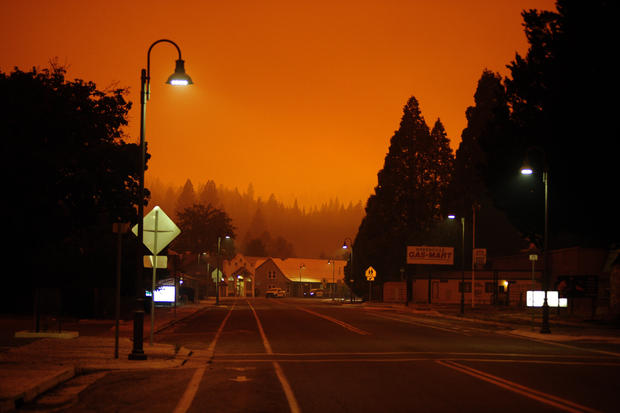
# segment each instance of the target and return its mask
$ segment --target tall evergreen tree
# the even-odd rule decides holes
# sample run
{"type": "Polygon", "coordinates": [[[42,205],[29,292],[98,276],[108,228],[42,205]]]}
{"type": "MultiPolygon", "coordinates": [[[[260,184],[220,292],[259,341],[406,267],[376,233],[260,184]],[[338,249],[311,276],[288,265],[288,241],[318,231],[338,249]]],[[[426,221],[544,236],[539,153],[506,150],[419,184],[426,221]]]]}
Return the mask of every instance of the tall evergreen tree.
{"type": "Polygon", "coordinates": [[[196,203],[196,196],[194,188],[192,183],[190,179],[187,179],[178,197],[176,205],[176,211],[178,215],[185,211],[185,209],[190,208],[196,203]]]}
{"type": "Polygon", "coordinates": [[[618,209],[614,189],[619,177],[617,162],[620,144],[616,122],[618,107],[613,91],[617,84],[612,50],[616,47],[616,21],[618,14],[618,3],[602,0],[585,1],[571,0],[557,0],[557,11],[528,10],[522,14],[529,48],[525,56],[517,55],[509,66],[510,75],[505,82],[510,113],[510,124],[495,129],[483,142],[488,161],[485,176],[496,202],[506,210],[514,223],[540,245],[543,237],[543,217],[544,193],[540,171],[547,165],[549,173],[549,248],[578,245],[589,246],[608,246],[613,242],[619,242],[620,225],[618,220],[610,219],[618,209]],[[519,184],[515,182],[526,157],[537,173],[519,184]]]}
{"type": "Polygon", "coordinates": [[[220,201],[219,199],[215,182],[212,180],[208,180],[202,187],[199,193],[198,198],[198,203],[204,205],[208,205],[210,204],[214,206],[218,206],[220,201]]]}
{"type": "MultiPolygon", "coordinates": [[[[485,165],[507,161],[503,158],[493,157],[486,159],[479,142],[491,134],[495,135],[493,129],[508,122],[508,106],[501,76],[485,69],[479,80],[474,96],[474,105],[466,109],[467,127],[462,131],[461,142],[456,152],[454,171],[442,207],[444,216],[450,212],[466,219],[466,234],[472,234],[473,229],[474,208],[476,216],[476,246],[487,249],[489,255],[512,253],[523,246],[520,234],[508,221],[505,215],[495,207],[489,197],[483,174],[485,165]]],[[[467,235],[465,242],[465,250],[470,251],[473,239],[467,235]]],[[[471,258],[469,254],[465,254],[467,266],[471,265],[471,258]]],[[[506,141],[509,137],[503,136],[498,145],[506,141]]],[[[461,243],[455,242],[458,251],[461,243]]],[[[457,251],[456,256],[461,257],[461,253],[457,251]]]]}
{"type": "Polygon", "coordinates": [[[366,208],[366,215],[361,224],[353,246],[353,255],[352,264],[347,267],[348,280],[355,280],[352,287],[361,294],[366,291],[363,273],[368,266],[373,266],[377,271],[376,281],[380,282],[400,278],[400,270],[405,264],[406,246],[424,243],[428,238],[430,231],[440,215],[440,203],[452,170],[453,158],[444,129],[439,120],[431,133],[420,111],[418,101],[412,96],[404,107],[399,129],[392,136],[389,150],[385,158],[384,167],[378,174],[378,184],[375,188],[375,193],[369,198],[366,208]]]}

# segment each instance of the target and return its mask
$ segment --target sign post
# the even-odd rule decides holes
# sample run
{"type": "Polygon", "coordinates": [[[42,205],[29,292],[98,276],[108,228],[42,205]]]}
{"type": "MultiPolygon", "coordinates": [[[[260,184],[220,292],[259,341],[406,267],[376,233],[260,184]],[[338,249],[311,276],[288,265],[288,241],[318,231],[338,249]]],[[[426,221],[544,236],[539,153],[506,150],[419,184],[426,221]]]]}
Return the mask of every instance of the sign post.
{"type": "MultiPolygon", "coordinates": [[[[532,291],[536,290],[535,285],[535,264],[538,259],[538,255],[536,254],[530,254],[529,257],[530,262],[531,260],[532,266],[532,291]]],[[[535,318],[535,310],[536,309],[532,308],[532,330],[534,330],[535,318]]]]}
{"type": "MultiPolygon", "coordinates": [[[[153,346],[153,340],[154,320],[155,316],[154,311],[154,294],[156,285],[157,255],[162,250],[175,238],[179,235],[181,231],[176,225],[164,212],[159,206],[155,206],[143,219],[143,243],[153,254],[153,264],[151,298],[151,318],[150,341],[150,345],[153,346]]],[[[138,224],[132,228],[132,232],[137,235],[138,233],[138,224]]]]}
{"type": "Polygon", "coordinates": [[[472,262],[472,309],[475,305],[475,271],[476,265],[486,265],[486,249],[482,248],[473,248],[472,253],[473,253],[472,262]]]}
{"type": "Polygon", "coordinates": [[[120,308],[120,297],[121,275],[122,244],[122,235],[128,231],[129,227],[129,223],[123,223],[119,222],[113,224],[113,233],[118,234],[117,239],[117,252],[116,275],[115,307],[115,343],[114,358],[119,359],[119,330],[120,308]]]}
{"type": "Polygon", "coordinates": [[[366,271],[365,273],[366,277],[369,282],[369,302],[371,301],[372,291],[372,281],[374,281],[376,274],[376,272],[372,266],[369,266],[366,271]]]}

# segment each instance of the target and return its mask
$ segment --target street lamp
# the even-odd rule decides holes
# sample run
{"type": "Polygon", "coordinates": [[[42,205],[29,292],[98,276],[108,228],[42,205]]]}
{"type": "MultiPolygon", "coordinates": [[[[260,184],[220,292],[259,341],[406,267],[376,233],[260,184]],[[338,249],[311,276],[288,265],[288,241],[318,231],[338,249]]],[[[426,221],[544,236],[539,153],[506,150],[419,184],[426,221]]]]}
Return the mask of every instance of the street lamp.
{"type": "Polygon", "coordinates": [[[302,269],[305,269],[305,264],[301,263],[299,267],[299,285],[300,297],[303,297],[303,293],[302,276],[302,269]]]}
{"type": "Polygon", "coordinates": [[[173,85],[186,85],[193,84],[192,79],[185,73],[184,62],[181,57],[181,51],[177,44],[170,40],[166,39],[160,39],[151,44],[147,53],[147,68],[141,70],[141,87],[140,98],[141,106],[139,172],[138,213],[138,233],[137,264],[136,287],[136,308],[134,312],[133,335],[133,348],[128,357],[131,360],[146,360],[147,357],[143,350],[143,333],[144,311],[143,299],[144,292],[142,284],[143,280],[143,261],[141,252],[143,248],[143,232],[144,198],[145,144],[145,129],[146,103],[150,98],[150,53],[154,46],[160,43],[170,43],[177,49],[178,55],[176,62],[175,72],[169,77],[166,83],[173,85]]]}
{"type": "Polygon", "coordinates": [[[336,300],[335,299],[335,261],[336,260],[332,259],[328,261],[328,265],[331,264],[332,268],[332,289],[331,293],[332,297],[332,301],[336,300]]]}
{"type": "MultiPolygon", "coordinates": [[[[350,237],[345,237],[342,247],[344,249],[349,249],[350,251],[350,262],[351,274],[353,277],[353,242],[350,237]]],[[[351,286],[350,284],[350,300],[352,304],[353,302],[353,294],[352,285],[351,286]]],[[[354,278],[350,279],[351,285],[353,282],[354,282],[354,278]]]]}
{"type": "MultiPolygon", "coordinates": [[[[547,267],[548,263],[548,188],[549,170],[545,151],[539,147],[535,146],[528,148],[528,152],[531,150],[537,150],[541,152],[543,156],[543,165],[542,178],[544,186],[544,224],[543,247],[543,280],[544,298],[542,310],[542,324],[540,333],[547,334],[551,333],[549,325],[549,309],[547,297],[547,291],[549,288],[549,281],[550,275],[547,267]]],[[[521,169],[521,175],[531,175],[535,172],[526,159],[521,169]]]]}
{"type": "MultiPolygon", "coordinates": [[[[221,275],[219,275],[224,273],[221,270],[221,236],[218,236],[217,247],[217,258],[216,281],[216,305],[219,305],[219,297],[220,293],[219,288],[219,282],[221,275]]],[[[227,236],[226,234],[225,239],[229,239],[231,238],[228,234],[227,236]]]]}
{"type": "MultiPolygon", "coordinates": [[[[461,266],[462,273],[461,282],[461,291],[460,310],[460,314],[464,316],[464,305],[465,301],[464,297],[465,287],[465,280],[464,276],[465,272],[465,247],[464,243],[465,235],[465,218],[461,216],[461,225],[462,229],[461,236],[461,253],[462,251],[461,266]]],[[[452,215],[448,215],[448,219],[452,220],[456,219],[456,216],[451,214],[452,215]]]]}

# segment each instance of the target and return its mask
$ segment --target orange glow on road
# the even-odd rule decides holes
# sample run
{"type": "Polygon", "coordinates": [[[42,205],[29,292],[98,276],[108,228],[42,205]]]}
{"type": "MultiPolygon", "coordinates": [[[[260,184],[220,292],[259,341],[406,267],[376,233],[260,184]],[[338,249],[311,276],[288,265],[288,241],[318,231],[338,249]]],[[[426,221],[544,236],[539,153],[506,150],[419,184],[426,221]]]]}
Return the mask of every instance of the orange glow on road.
{"type": "Polygon", "coordinates": [[[181,186],[188,177],[196,187],[210,178],[220,185],[244,191],[250,182],[264,200],[272,193],[289,205],[296,197],[301,205],[312,206],[336,197],[345,202],[365,201],[372,192],[393,132],[397,129],[407,97],[415,95],[430,126],[440,116],[454,148],[458,146],[462,129],[466,126],[465,109],[472,104],[477,82],[484,68],[506,74],[505,64],[527,49],[520,11],[528,8],[554,10],[553,0],[494,0],[292,1],[281,0],[220,2],[186,1],[180,14],[170,11],[170,1],[52,1],[3,2],[0,23],[1,38],[0,69],[7,73],[17,66],[24,70],[46,67],[51,58],[69,66],[68,77],[95,81],[100,89],[113,85],[131,88],[130,100],[134,103],[127,132],[133,142],[138,141],[140,70],[146,67],[146,50],[156,39],[168,38],[180,45],[186,69],[195,84],[181,88],[164,85],[175,66],[176,50],[168,44],[156,45],[151,55],[151,98],[148,103],[146,135],[152,157],[146,177],[181,186]]]}

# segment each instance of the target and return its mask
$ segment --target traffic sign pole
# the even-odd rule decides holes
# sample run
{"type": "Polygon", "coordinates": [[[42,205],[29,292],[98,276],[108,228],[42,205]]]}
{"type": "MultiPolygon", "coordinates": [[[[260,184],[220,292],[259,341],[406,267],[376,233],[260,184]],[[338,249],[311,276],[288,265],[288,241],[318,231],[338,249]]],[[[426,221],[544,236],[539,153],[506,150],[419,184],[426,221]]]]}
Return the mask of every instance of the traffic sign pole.
{"type": "MultiPolygon", "coordinates": [[[[159,206],[155,206],[149,213],[132,228],[132,232],[138,236],[142,240],[144,244],[153,254],[153,267],[151,303],[151,321],[150,344],[153,345],[154,319],[154,295],[156,284],[157,254],[164,248],[175,238],[179,235],[181,231],[159,206]],[[153,234],[152,238],[149,233],[153,234]],[[150,225],[152,221],[153,225],[150,225]]],[[[134,339],[138,336],[142,336],[142,331],[137,331],[137,329],[142,329],[142,322],[136,318],[134,320],[134,339]]],[[[131,354],[129,359],[138,359],[134,358],[131,354]]],[[[143,355],[141,359],[146,359],[143,355]]]]}
{"type": "Polygon", "coordinates": [[[158,229],[159,213],[158,209],[155,209],[154,237],[153,246],[154,253],[153,262],[152,279],[151,302],[151,314],[150,321],[151,319],[150,338],[150,346],[153,346],[153,341],[154,321],[155,315],[154,298],[156,283],[157,257],[157,247],[158,229]]]}

